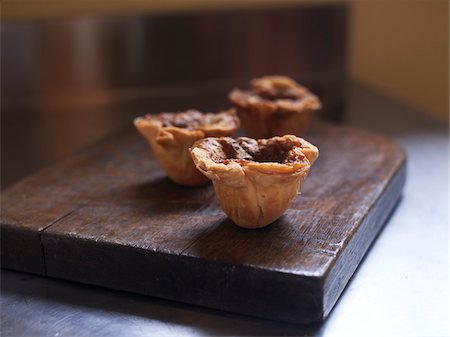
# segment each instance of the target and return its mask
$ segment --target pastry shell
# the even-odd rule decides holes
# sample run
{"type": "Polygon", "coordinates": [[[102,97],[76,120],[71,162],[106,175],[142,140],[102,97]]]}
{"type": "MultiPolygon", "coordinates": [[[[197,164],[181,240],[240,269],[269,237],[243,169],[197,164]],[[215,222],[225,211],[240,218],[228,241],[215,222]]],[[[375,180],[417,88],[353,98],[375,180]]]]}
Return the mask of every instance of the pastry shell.
{"type": "Polygon", "coordinates": [[[278,219],[289,206],[298,193],[302,183],[319,154],[318,148],[303,139],[291,135],[257,140],[245,137],[234,139],[228,137],[216,138],[207,138],[196,142],[191,149],[191,154],[197,168],[213,181],[215,192],[223,210],[238,226],[252,229],[266,226],[278,219]]]}
{"type": "Polygon", "coordinates": [[[266,138],[274,136],[281,136],[287,134],[301,135],[306,130],[309,125],[312,112],[321,108],[321,101],[305,87],[300,85],[292,79],[282,76],[265,76],[267,77],[258,78],[251,81],[251,88],[246,90],[234,89],[229,93],[229,98],[236,108],[243,127],[249,136],[255,138],[266,138]]]}
{"type": "Polygon", "coordinates": [[[143,117],[139,117],[134,120],[134,124],[139,131],[148,141],[156,159],[171,180],[178,184],[188,186],[199,186],[207,183],[208,179],[196,169],[188,149],[198,140],[208,137],[213,137],[230,136],[238,129],[240,124],[235,110],[233,109],[215,114],[209,113],[204,114],[196,110],[189,110],[184,112],[170,113],[163,113],[155,115],[147,115],[143,117]]]}

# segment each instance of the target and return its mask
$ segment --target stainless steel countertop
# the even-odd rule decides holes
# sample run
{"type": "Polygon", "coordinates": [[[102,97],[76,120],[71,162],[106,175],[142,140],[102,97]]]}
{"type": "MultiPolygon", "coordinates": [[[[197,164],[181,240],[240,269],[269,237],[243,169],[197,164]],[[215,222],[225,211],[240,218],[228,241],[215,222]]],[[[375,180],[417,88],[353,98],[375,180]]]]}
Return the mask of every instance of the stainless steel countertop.
{"type": "Polygon", "coordinates": [[[449,293],[448,286],[449,238],[448,234],[449,213],[448,179],[449,167],[449,146],[448,129],[433,122],[424,114],[359,86],[350,87],[347,124],[383,133],[396,139],[406,149],[408,156],[408,177],[402,200],[347,287],[330,316],[323,324],[303,326],[267,321],[133,294],[2,270],[1,283],[1,334],[5,336],[130,336],[253,335],[366,336],[449,336],[449,293]]]}

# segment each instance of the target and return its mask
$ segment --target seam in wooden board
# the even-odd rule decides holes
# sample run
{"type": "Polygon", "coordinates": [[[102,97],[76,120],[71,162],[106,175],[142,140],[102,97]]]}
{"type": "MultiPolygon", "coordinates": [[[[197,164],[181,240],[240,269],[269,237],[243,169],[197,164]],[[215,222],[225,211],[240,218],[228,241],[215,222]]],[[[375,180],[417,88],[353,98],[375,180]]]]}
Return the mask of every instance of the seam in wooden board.
{"type": "MultiPolygon", "coordinates": [[[[202,239],[204,233],[207,233],[209,230],[209,228],[204,228],[206,229],[202,230],[200,235],[194,240],[185,247],[186,248],[181,249],[181,251],[176,255],[180,256],[186,251],[190,248],[196,243],[202,239]]],[[[211,206],[209,205],[204,209],[207,209],[211,206]]]]}
{"type": "MultiPolygon", "coordinates": [[[[176,255],[180,256],[186,251],[190,248],[196,243],[201,240],[202,236],[200,235],[199,237],[189,244],[176,255]]],[[[260,219],[262,215],[263,217],[263,213],[261,205],[260,207],[259,199],[258,202],[258,207],[260,212],[258,222],[260,219]]],[[[255,182],[253,180],[249,179],[254,189],[256,190],[255,182]]],[[[201,232],[202,234],[207,232],[210,229],[206,228],[201,232]]],[[[244,175],[246,175],[245,171],[243,171],[244,175]]],[[[210,205],[209,204],[206,208],[210,207],[210,205]]]]}
{"type": "MultiPolygon", "coordinates": [[[[198,237],[198,238],[194,240],[189,244],[188,244],[186,248],[183,249],[176,255],[180,256],[187,250],[200,240],[200,237],[198,237]]],[[[208,230],[206,229],[201,233],[204,233],[208,230]]]]}
{"type": "MultiPolygon", "coordinates": [[[[200,235],[194,240],[190,243],[178,253],[176,254],[179,256],[180,256],[197,242],[201,239],[204,233],[208,232],[209,228],[205,228],[205,229],[201,231],[200,235]]],[[[205,205],[199,208],[197,211],[202,210],[206,210],[211,207],[211,204],[215,202],[212,200],[211,199],[208,203],[208,205],[205,205]]]]}
{"type": "MultiPolygon", "coordinates": [[[[394,177],[400,173],[402,169],[405,169],[405,182],[406,180],[406,171],[407,157],[402,147],[401,149],[403,156],[402,160],[399,164],[396,170],[395,170],[390,174],[388,179],[386,179],[387,183],[385,184],[380,192],[365,214],[360,220],[357,226],[354,226],[351,231],[342,244],[350,242],[361,225],[367,218],[371,212],[371,211],[379,202],[381,197],[391,184],[394,177]]],[[[323,275],[324,279],[326,279],[336,263],[340,256],[343,251],[342,247],[336,251],[336,255],[331,261],[327,268],[326,267],[325,272],[323,275]]],[[[403,183],[402,190],[403,190],[404,185],[403,183]]],[[[365,255],[367,251],[363,254],[365,255]]]]}
{"type": "Polygon", "coordinates": [[[44,244],[43,244],[41,236],[43,231],[44,231],[53,225],[72,214],[73,212],[79,208],[80,207],[76,207],[76,208],[65,214],[61,216],[49,224],[42,228],[38,230],[38,238],[43,258],[43,267],[44,275],[47,276],[47,272],[46,257],[44,244]]]}

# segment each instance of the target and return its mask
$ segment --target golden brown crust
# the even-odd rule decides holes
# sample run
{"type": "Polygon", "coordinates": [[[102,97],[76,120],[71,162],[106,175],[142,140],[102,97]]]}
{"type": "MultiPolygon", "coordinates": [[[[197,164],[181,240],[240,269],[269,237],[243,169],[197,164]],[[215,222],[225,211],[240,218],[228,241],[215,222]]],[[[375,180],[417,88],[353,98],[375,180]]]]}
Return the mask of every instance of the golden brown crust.
{"type": "Polygon", "coordinates": [[[235,140],[227,137],[217,138],[207,138],[196,142],[191,149],[191,155],[198,169],[213,181],[216,194],[224,211],[237,225],[247,228],[258,228],[266,226],[276,220],[290,204],[297,194],[301,184],[308,173],[311,166],[318,157],[318,149],[313,145],[302,139],[292,135],[259,140],[242,137],[235,140]]]}
{"type": "Polygon", "coordinates": [[[288,77],[280,76],[266,76],[251,81],[251,87],[246,90],[234,89],[230,92],[229,97],[230,101],[234,104],[237,110],[243,126],[252,138],[265,138],[278,135],[291,134],[299,135],[307,128],[312,112],[321,108],[320,100],[306,88],[300,85],[288,77]]]}
{"type": "Polygon", "coordinates": [[[209,180],[196,169],[189,152],[189,148],[198,140],[206,137],[215,136],[228,136],[233,134],[239,127],[239,120],[234,109],[215,114],[211,113],[204,114],[195,110],[189,110],[185,112],[171,113],[165,113],[136,118],[134,124],[139,131],[148,141],[157,160],[170,179],[179,184],[189,186],[199,186],[207,183],[209,180]]]}

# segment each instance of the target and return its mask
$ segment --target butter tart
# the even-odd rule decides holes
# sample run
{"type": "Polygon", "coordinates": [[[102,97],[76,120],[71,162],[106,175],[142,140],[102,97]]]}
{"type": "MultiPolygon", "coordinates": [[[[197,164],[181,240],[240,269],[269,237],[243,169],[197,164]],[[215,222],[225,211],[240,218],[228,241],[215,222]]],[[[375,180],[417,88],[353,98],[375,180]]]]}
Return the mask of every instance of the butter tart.
{"type": "Polygon", "coordinates": [[[278,219],[289,206],[298,193],[302,183],[319,154],[318,148],[303,139],[292,135],[257,140],[245,137],[234,139],[228,137],[214,138],[207,138],[197,141],[191,149],[192,158],[197,168],[213,181],[215,192],[223,210],[238,226],[246,228],[258,228],[266,226],[278,219]]]}
{"type": "Polygon", "coordinates": [[[155,115],[149,114],[143,117],[139,117],[134,120],[134,124],[139,131],[148,141],[156,159],[171,180],[179,184],[189,186],[199,186],[207,183],[208,179],[196,169],[188,149],[198,140],[207,137],[212,137],[231,136],[240,126],[239,120],[234,109],[217,113],[202,113],[196,110],[189,110],[184,112],[168,113],[163,113],[155,115]]]}
{"type": "Polygon", "coordinates": [[[290,78],[282,76],[267,76],[262,78],[252,79],[250,88],[246,90],[234,89],[229,93],[229,98],[236,108],[243,127],[249,136],[255,138],[266,138],[274,136],[281,136],[287,134],[301,135],[307,128],[310,122],[312,112],[321,108],[321,101],[305,87],[300,85],[290,78]]]}

